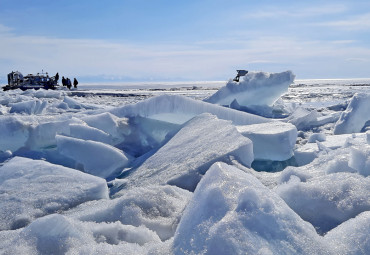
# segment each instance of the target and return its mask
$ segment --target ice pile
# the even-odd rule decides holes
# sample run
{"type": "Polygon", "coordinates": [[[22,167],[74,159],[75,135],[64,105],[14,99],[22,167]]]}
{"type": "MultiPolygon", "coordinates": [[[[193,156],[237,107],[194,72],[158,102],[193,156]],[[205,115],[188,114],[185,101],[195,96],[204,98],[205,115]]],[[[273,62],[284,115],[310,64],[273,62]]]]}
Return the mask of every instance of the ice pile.
{"type": "Polygon", "coordinates": [[[239,106],[262,105],[272,105],[280,96],[288,91],[288,87],[293,83],[295,76],[291,71],[287,71],[279,73],[253,72],[248,72],[239,83],[231,80],[223,87],[214,94],[205,100],[207,102],[229,106],[234,100],[239,106]]]}
{"type": "Polygon", "coordinates": [[[217,119],[214,115],[206,114],[202,114],[190,120],[164,145],[136,169],[131,170],[126,178],[130,183],[127,185],[144,186],[151,184],[168,184],[177,186],[192,191],[194,190],[197,184],[204,174],[213,163],[217,161],[231,162],[231,157],[236,159],[244,165],[249,167],[254,159],[253,153],[252,142],[247,138],[241,135],[231,123],[226,121],[217,119]],[[217,140],[211,139],[217,136],[217,140]]]}
{"type": "Polygon", "coordinates": [[[174,254],[181,254],[310,254],[325,254],[327,249],[321,237],[317,235],[313,226],[304,221],[288,207],[280,197],[260,183],[256,178],[236,168],[216,162],[206,174],[198,185],[196,190],[182,217],[174,238],[174,254]]]}
{"type": "MultiPolygon", "coordinates": [[[[290,71],[279,74],[251,73],[239,84],[226,85],[230,89],[225,97],[240,111],[211,103],[166,93],[129,105],[110,106],[107,99],[93,96],[86,98],[59,91],[7,91],[0,95],[0,253],[9,254],[300,254],[368,254],[370,230],[370,139],[367,93],[355,95],[345,111],[340,107],[346,103],[325,104],[313,101],[311,88],[300,98],[301,102],[285,102],[295,96],[287,96],[274,102],[284,92],[294,78],[290,71]],[[283,170],[278,172],[256,171],[257,165],[267,171],[266,164],[281,164],[283,170]],[[243,104],[248,97],[266,105],[252,106],[243,104]],[[258,99],[269,93],[265,101],[258,99]],[[242,112],[252,109],[255,114],[242,112]]],[[[299,96],[302,88],[298,86],[299,96]]]]}

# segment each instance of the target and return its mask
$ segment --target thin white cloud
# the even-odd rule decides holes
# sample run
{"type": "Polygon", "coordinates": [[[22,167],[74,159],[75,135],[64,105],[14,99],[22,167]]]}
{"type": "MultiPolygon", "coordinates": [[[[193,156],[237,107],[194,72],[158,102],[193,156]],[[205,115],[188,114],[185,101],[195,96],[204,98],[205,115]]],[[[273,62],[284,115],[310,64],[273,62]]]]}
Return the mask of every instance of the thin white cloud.
{"type": "Polygon", "coordinates": [[[365,13],[367,14],[363,14],[349,17],[339,20],[327,22],[316,23],[315,25],[317,26],[321,26],[332,27],[345,30],[366,30],[370,29],[370,13],[365,13]]]}
{"type": "Polygon", "coordinates": [[[279,7],[271,8],[251,13],[244,17],[249,18],[255,18],[259,19],[272,18],[295,17],[303,18],[327,15],[345,13],[349,9],[345,5],[341,4],[332,4],[334,5],[313,6],[303,7],[299,7],[294,5],[285,9],[279,7]]]}
{"type": "MultiPolygon", "coordinates": [[[[14,69],[26,72],[37,72],[43,69],[52,72],[57,71],[68,76],[106,75],[116,77],[123,76],[149,78],[147,77],[163,78],[212,79],[227,78],[234,73],[235,69],[242,68],[262,68],[266,71],[283,71],[305,65],[305,69],[300,72],[309,72],[313,70],[320,70],[324,73],[326,67],[332,65],[339,65],[347,59],[370,59],[370,48],[355,47],[348,41],[343,42],[303,41],[282,36],[258,37],[248,40],[239,40],[235,43],[231,40],[225,40],[223,45],[219,48],[212,42],[200,42],[191,46],[179,44],[137,45],[121,42],[112,42],[101,40],[65,39],[34,36],[17,36],[7,33],[1,33],[0,48],[0,71],[3,76],[14,69]]],[[[369,69],[367,65],[362,65],[363,72],[369,69]]]]}

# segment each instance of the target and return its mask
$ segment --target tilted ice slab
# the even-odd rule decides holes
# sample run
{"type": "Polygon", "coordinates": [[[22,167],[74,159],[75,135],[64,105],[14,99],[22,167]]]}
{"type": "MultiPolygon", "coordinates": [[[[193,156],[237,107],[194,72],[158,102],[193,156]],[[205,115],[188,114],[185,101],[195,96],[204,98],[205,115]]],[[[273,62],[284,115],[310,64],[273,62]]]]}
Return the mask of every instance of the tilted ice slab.
{"type": "Polygon", "coordinates": [[[124,136],[129,134],[130,130],[128,126],[127,119],[125,118],[118,118],[112,114],[107,112],[106,112],[104,113],[103,113],[81,117],[81,120],[91,127],[97,128],[110,135],[113,143],[116,144],[123,141],[124,136]]]}
{"type": "Polygon", "coordinates": [[[370,121],[370,94],[355,94],[352,98],[347,108],[341,115],[334,128],[334,134],[338,134],[355,133],[361,132],[367,121],[370,121]]]}
{"type": "Polygon", "coordinates": [[[57,165],[54,165],[44,161],[15,157],[3,165],[0,169],[0,199],[1,203],[0,210],[0,230],[15,229],[23,227],[31,222],[36,218],[61,210],[65,210],[87,201],[92,200],[108,198],[108,189],[105,180],[97,177],[85,174],[81,172],[57,165]]]}
{"type": "Polygon", "coordinates": [[[367,254],[370,250],[370,211],[368,211],[358,215],[358,216],[343,223],[337,227],[330,231],[325,235],[324,240],[332,246],[334,250],[335,254],[348,254],[346,255],[354,254],[367,254]]]}
{"type": "Polygon", "coordinates": [[[204,113],[210,113],[217,116],[219,119],[230,120],[236,125],[245,125],[269,122],[271,120],[258,116],[246,113],[212,104],[178,95],[161,95],[144,100],[132,105],[128,105],[111,110],[110,112],[120,117],[130,117],[141,116],[177,124],[182,124],[199,114],[204,113]]]}
{"type": "Polygon", "coordinates": [[[207,172],[198,185],[190,202],[184,212],[176,231],[173,245],[175,254],[327,254],[327,249],[321,237],[317,235],[313,226],[303,220],[292,210],[285,203],[278,195],[267,188],[256,178],[234,167],[221,163],[216,163],[207,172]]]}
{"type": "Polygon", "coordinates": [[[297,130],[295,126],[291,124],[276,121],[267,123],[257,124],[241,126],[236,126],[237,130],[244,136],[252,140],[253,144],[253,151],[255,159],[271,160],[283,161],[288,159],[293,156],[293,151],[297,137],[297,130]]]}
{"type": "Polygon", "coordinates": [[[71,124],[70,126],[69,124],[70,134],[68,134],[72,137],[81,139],[86,140],[91,140],[108,144],[112,144],[112,137],[108,134],[105,132],[101,130],[87,125],[77,124],[71,124]]]}
{"type": "Polygon", "coordinates": [[[11,104],[10,113],[23,113],[31,115],[32,114],[42,114],[45,109],[47,105],[47,101],[42,101],[37,99],[35,100],[25,101],[17,103],[11,104]]]}
{"type": "Polygon", "coordinates": [[[241,135],[230,122],[218,119],[214,116],[210,114],[202,114],[192,119],[188,122],[163,146],[153,155],[146,160],[143,164],[136,169],[127,177],[128,185],[143,186],[150,184],[168,184],[178,186],[190,190],[194,190],[202,176],[215,161],[230,161],[230,157],[233,157],[246,166],[250,166],[254,158],[253,153],[252,142],[247,138],[241,135]]]}
{"type": "Polygon", "coordinates": [[[230,105],[235,99],[240,106],[257,105],[271,105],[282,95],[288,91],[288,87],[293,83],[295,76],[291,71],[286,71],[279,73],[254,72],[250,72],[238,83],[231,80],[223,87],[214,94],[205,100],[207,102],[223,105],[230,105]]]}
{"type": "Polygon", "coordinates": [[[319,233],[324,233],[330,230],[349,219],[354,217],[362,212],[370,210],[370,197],[368,193],[370,186],[370,179],[354,173],[333,173],[331,174],[312,178],[302,183],[298,177],[293,177],[287,182],[277,187],[276,191],[297,214],[303,219],[311,223],[315,226],[319,233]]]}
{"type": "Polygon", "coordinates": [[[118,170],[128,165],[129,161],[127,157],[123,152],[116,148],[110,145],[103,143],[89,140],[85,140],[58,135],[56,137],[58,151],[63,155],[76,161],[76,168],[90,174],[104,178],[108,178],[118,170]]]}
{"type": "Polygon", "coordinates": [[[19,118],[15,116],[0,116],[0,151],[7,151],[5,150],[15,151],[24,146],[29,138],[29,134],[30,124],[25,123],[19,118]]]}

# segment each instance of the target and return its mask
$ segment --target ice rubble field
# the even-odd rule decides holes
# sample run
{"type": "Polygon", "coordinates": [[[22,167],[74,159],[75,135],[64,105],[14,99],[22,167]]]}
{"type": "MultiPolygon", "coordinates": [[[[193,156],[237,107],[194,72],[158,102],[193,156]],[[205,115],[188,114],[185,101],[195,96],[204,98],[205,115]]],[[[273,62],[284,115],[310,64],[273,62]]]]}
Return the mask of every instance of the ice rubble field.
{"type": "Polygon", "coordinates": [[[231,81],[218,91],[198,87],[177,89],[116,91],[99,88],[74,91],[9,91],[0,93],[0,254],[370,254],[370,80],[295,81],[292,72],[275,73],[251,72],[238,83],[231,81]]]}

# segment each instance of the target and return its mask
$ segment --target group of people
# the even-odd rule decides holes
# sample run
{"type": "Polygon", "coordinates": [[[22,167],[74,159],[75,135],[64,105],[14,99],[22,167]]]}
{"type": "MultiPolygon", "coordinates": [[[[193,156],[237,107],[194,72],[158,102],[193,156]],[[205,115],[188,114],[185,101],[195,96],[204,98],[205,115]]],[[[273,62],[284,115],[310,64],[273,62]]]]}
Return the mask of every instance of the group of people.
{"type": "MultiPolygon", "coordinates": [[[[64,78],[66,77],[62,76],[62,85],[68,87],[66,88],[71,89],[72,87],[72,83],[70,79],[68,78],[64,78]]],[[[73,84],[74,88],[77,88],[78,82],[76,78],[74,78],[73,84]]],[[[58,81],[59,77],[59,73],[58,72],[55,76],[55,80],[58,81]]]]}

